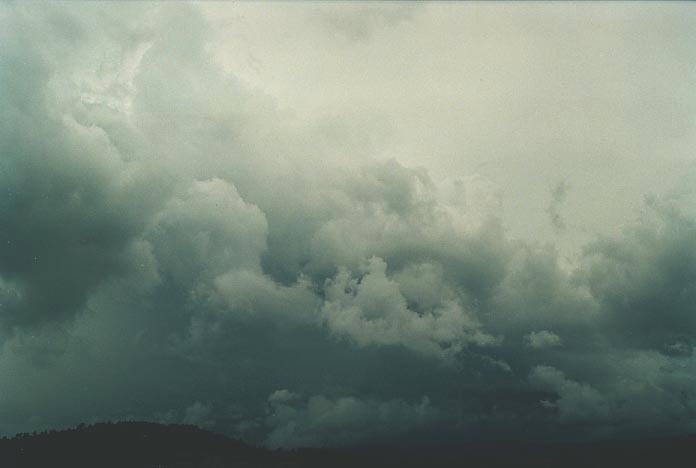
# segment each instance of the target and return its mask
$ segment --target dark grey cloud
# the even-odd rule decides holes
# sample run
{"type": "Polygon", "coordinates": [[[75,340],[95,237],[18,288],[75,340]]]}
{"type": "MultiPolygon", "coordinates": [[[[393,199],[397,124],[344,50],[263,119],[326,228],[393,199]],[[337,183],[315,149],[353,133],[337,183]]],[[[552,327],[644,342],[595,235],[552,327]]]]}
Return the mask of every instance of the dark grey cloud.
{"type": "Polygon", "coordinates": [[[626,346],[648,349],[676,355],[688,355],[694,344],[696,291],[694,284],[696,277],[696,259],[694,249],[696,242],[696,225],[691,217],[685,216],[667,202],[649,201],[642,223],[628,229],[624,235],[617,239],[600,239],[588,245],[584,251],[589,263],[585,275],[593,295],[601,303],[603,323],[612,339],[626,346]]]}
{"type": "MultiPolygon", "coordinates": [[[[0,126],[1,180],[4,195],[0,210],[3,227],[0,242],[0,273],[12,290],[12,299],[5,304],[2,320],[6,326],[39,322],[69,317],[86,303],[87,295],[104,279],[126,271],[125,252],[147,218],[147,210],[156,197],[129,173],[129,166],[110,135],[102,128],[79,123],[75,114],[62,113],[60,99],[70,99],[63,94],[51,95],[50,87],[60,87],[52,62],[56,58],[44,56],[76,46],[71,39],[58,34],[50,48],[43,43],[54,40],[52,35],[36,38],[37,28],[51,25],[36,25],[21,6],[5,5],[3,10],[17,9],[18,22],[9,20],[4,33],[3,88],[1,104],[4,110],[0,126]]],[[[47,19],[58,21],[73,21],[68,14],[55,10],[47,19]]]]}
{"type": "MultiPolygon", "coordinates": [[[[622,233],[590,242],[570,267],[553,245],[513,239],[500,219],[501,202],[495,186],[478,177],[434,181],[426,170],[369,153],[370,144],[326,137],[326,126],[299,120],[266,95],[221,69],[207,46],[210,32],[198,9],[188,5],[88,5],[83,9],[2,3],[0,66],[2,77],[0,135],[0,374],[13,377],[0,380],[0,432],[7,433],[107,419],[139,418],[196,424],[274,447],[343,445],[373,441],[545,436],[570,437],[692,431],[696,399],[693,357],[696,231],[693,218],[669,199],[648,199],[642,215],[622,233]]],[[[563,184],[554,193],[557,216],[566,189],[563,184]]]]}
{"type": "Polygon", "coordinates": [[[410,21],[420,6],[416,4],[403,3],[396,5],[367,4],[341,5],[337,7],[332,5],[323,5],[315,10],[315,17],[327,30],[333,34],[341,36],[351,41],[361,42],[368,41],[372,35],[386,28],[395,27],[404,22],[410,21]]]}
{"type": "Polygon", "coordinates": [[[427,397],[412,403],[400,400],[381,401],[367,400],[349,396],[344,396],[331,399],[321,395],[315,395],[303,401],[300,396],[283,389],[274,392],[268,397],[269,411],[265,421],[271,428],[265,441],[266,445],[273,448],[294,447],[311,447],[331,445],[343,445],[359,443],[375,443],[376,439],[386,436],[402,435],[415,428],[433,424],[442,417],[438,410],[432,407],[427,397]]]}
{"type": "Polygon", "coordinates": [[[551,223],[555,229],[566,229],[566,224],[560,212],[563,204],[566,198],[569,187],[566,181],[561,181],[552,188],[551,193],[551,200],[546,210],[550,218],[551,223]]]}

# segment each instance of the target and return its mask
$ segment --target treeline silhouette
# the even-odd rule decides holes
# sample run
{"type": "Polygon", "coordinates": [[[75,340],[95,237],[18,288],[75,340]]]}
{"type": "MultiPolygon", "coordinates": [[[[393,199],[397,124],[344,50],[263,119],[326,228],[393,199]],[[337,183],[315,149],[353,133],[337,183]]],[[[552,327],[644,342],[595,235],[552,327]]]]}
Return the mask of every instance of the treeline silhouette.
{"type": "Polygon", "coordinates": [[[454,448],[394,448],[310,449],[274,451],[257,447],[188,425],[165,425],[142,422],[122,422],[118,423],[101,423],[89,426],[81,425],[73,429],[18,435],[0,440],[0,468],[237,468],[256,467],[260,468],[301,467],[322,468],[417,467],[434,468],[438,467],[487,468],[518,467],[550,468],[685,467],[696,466],[696,436],[669,439],[569,444],[538,444],[503,442],[470,443],[454,448]]]}

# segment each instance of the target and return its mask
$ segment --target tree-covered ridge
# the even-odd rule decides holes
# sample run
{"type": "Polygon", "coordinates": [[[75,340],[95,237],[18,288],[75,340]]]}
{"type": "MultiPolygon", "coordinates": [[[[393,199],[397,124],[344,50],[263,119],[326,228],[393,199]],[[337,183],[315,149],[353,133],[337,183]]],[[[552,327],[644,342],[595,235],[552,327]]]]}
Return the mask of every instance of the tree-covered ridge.
{"type": "Polygon", "coordinates": [[[511,442],[490,442],[470,443],[457,447],[437,447],[404,449],[388,448],[301,449],[289,451],[274,451],[257,447],[189,425],[166,425],[144,422],[121,422],[83,425],[67,430],[17,434],[14,438],[0,438],[0,463],[3,468],[47,468],[51,467],[90,468],[224,468],[337,467],[464,467],[468,468],[523,467],[619,467],[690,466],[688,462],[696,457],[696,436],[638,441],[621,441],[572,444],[531,444],[511,442]]]}

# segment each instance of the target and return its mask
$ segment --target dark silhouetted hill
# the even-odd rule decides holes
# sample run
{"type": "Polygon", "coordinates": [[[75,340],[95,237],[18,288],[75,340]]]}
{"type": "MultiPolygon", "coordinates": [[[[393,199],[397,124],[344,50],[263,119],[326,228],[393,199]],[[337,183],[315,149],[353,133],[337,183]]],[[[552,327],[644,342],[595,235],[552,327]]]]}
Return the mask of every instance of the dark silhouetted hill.
{"type": "Polygon", "coordinates": [[[457,448],[419,449],[412,448],[356,449],[308,449],[289,451],[272,451],[256,447],[191,426],[181,425],[166,425],[138,422],[104,423],[61,431],[53,431],[35,434],[20,434],[10,439],[0,439],[0,468],[234,468],[257,467],[272,468],[289,467],[343,468],[394,467],[455,467],[478,468],[522,467],[547,468],[688,467],[696,467],[696,436],[659,440],[564,444],[528,444],[504,442],[471,443],[457,448]]]}

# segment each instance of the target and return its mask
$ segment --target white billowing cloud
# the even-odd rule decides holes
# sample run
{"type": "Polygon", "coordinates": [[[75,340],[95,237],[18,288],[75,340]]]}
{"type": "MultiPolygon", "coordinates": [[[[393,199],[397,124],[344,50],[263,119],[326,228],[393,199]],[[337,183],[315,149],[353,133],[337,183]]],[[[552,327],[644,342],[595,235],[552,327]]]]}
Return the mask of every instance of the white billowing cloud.
{"type": "Polygon", "coordinates": [[[191,406],[187,407],[184,411],[182,422],[185,424],[189,424],[199,426],[199,427],[210,428],[214,427],[216,421],[211,417],[212,407],[209,403],[205,404],[199,401],[195,401],[191,406]]]}
{"type": "Polygon", "coordinates": [[[557,250],[552,245],[524,244],[517,244],[508,259],[507,268],[490,302],[490,323],[506,331],[520,331],[552,329],[563,336],[566,327],[579,328],[591,328],[596,321],[600,313],[596,299],[585,282],[578,279],[578,268],[576,263],[569,269],[563,265],[557,250]]]}
{"type": "Polygon", "coordinates": [[[267,224],[264,214],[255,206],[247,203],[240,196],[233,185],[220,179],[202,181],[195,181],[183,197],[171,199],[164,208],[154,216],[145,236],[151,243],[161,269],[178,282],[188,285],[193,278],[214,278],[232,269],[260,270],[260,256],[266,248],[267,224]]]}
{"type": "Polygon", "coordinates": [[[323,395],[315,395],[305,400],[285,390],[275,391],[268,399],[269,412],[265,422],[271,429],[264,443],[271,448],[316,447],[353,444],[377,439],[385,435],[402,434],[414,430],[422,429],[442,418],[440,411],[431,405],[429,398],[424,397],[418,402],[411,403],[401,400],[384,401],[347,396],[329,398],[323,395]]]}
{"type": "Polygon", "coordinates": [[[315,322],[317,318],[317,312],[321,301],[316,295],[315,287],[307,277],[299,277],[295,284],[288,286],[278,284],[270,277],[245,270],[237,270],[229,272],[217,277],[214,282],[216,295],[223,302],[222,307],[231,312],[243,314],[276,314],[274,318],[296,321],[315,322]]]}
{"type": "Polygon", "coordinates": [[[306,268],[319,272],[331,271],[339,264],[353,269],[372,255],[417,258],[423,254],[454,261],[461,257],[464,263],[477,253],[468,251],[471,238],[478,235],[489,236],[483,233],[495,212],[496,189],[478,178],[451,181],[441,186],[435,184],[424,169],[406,167],[395,160],[390,159],[359,167],[356,172],[339,177],[329,192],[336,207],[330,218],[317,227],[310,240],[310,261],[306,268]]]}
{"type": "Polygon", "coordinates": [[[402,269],[393,273],[392,278],[409,306],[418,311],[432,310],[444,301],[457,301],[461,296],[453,285],[447,282],[443,266],[438,263],[411,263],[402,269]]]}
{"type": "Polygon", "coordinates": [[[361,346],[378,345],[398,345],[427,354],[444,357],[452,357],[468,345],[486,346],[496,344],[498,340],[481,329],[481,325],[474,315],[465,311],[461,305],[453,300],[445,300],[422,313],[409,309],[406,300],[399,289],[399,285],[386,275],[387,265],[381,258],[373,257],[369,261],[362,276],[357,280],[346,270],[341,270],[333,280],[329,280],[325,288],[326,300],[322,312],[327,328],[338,336],[343,336],[361,346]]]}
{"type": "Polygon", "coordinates": [[[534,349],[542,349],[550,347],[555,347],[560,346],[562,342],[560,337],[556,334],[550,331],[546,330],[537,331],[531,332],[525,336],[525,341],[528,346],[534,349]]]}
{"type": "Polygon", "coordinates": [[[551,366],[535,366],[530,373],[529,380],[532,385],[538,388],[551,391],[557,394],[558,398],[552,402],[545,400],[541,402],[544,407],[557,409],[559,418],[563,421],[585,421],[602,420],[610,417],[610,409],[608,401],[602,394],[590,385],[569,379],[560,371],[551,366]]]}

